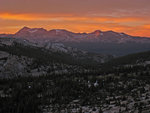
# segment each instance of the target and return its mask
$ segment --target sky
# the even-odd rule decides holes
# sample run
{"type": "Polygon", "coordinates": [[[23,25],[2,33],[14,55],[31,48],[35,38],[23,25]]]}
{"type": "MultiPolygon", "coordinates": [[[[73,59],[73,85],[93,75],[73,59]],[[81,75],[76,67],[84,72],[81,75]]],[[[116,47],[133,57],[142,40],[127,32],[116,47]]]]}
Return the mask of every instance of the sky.
{"type": "Polygon", "coordinates": [[[20,29],[25,26],[33,28],[44,28],[48,30],[53,29],[64,29],[69,30],[73,32],[91,32],[95,30],[100,30],[104,31],[111,30],[118,32],[123,32],[131,35],[138,36],[145,36],[150,37],[150,0],[0,0],[0,33],[15,33],[20,29]]]}

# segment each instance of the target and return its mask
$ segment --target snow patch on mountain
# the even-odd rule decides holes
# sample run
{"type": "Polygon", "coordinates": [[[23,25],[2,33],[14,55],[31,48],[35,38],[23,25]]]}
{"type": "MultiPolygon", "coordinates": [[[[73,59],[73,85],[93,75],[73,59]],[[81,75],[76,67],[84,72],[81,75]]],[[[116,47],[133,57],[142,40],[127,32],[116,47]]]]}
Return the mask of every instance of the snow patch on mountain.
{"type": "Polygon", "coordinates": [[[29,30],[30,33],[34,33],[38,31],[37,29],[32,29],[34,30],[29,30]]]}

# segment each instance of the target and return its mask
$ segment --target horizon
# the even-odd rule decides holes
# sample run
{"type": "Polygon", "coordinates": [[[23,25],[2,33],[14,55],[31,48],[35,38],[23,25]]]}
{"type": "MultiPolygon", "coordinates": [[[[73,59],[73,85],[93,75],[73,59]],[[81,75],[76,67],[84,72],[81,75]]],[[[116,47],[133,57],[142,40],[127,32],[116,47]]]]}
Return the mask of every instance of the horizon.
{"type": "Polygon", "coordinates": [[[35,29],[43,29],[47,31],[56,30],[65,30],[69,32],[76,33],[82,33],[80,34],[85,33],[87,34],[92,33],[96,31],[107,32],[109,32],[110,31],[118,33],[124,33],[124,34],[136,37],[143,37],[150,38],[150,36],[145,36],[131,35],[130,34],[123,32],[119,32],[111,30],[102,30],[98,29],[87,32],[75,32],[68,29],[58,29],[60,28],[56,29],[58,28],[54,29],[48,29],[40,27],[38,28],[33,27],[33,28],[26,26],[25,26],[21,28],[20,29],[13,33],[0,33],[0,35],[14,35],[15,34],[24,28],[35,29]]]}
{"type": "Polygon", "coordinates": [[[31,28],[57,29],[65,29],[73,32],[80,33],[84,32],[88,33],[95,30],[108,31],[122,32],[134,36],[139,36],[150,37],[150,14],[149,16],[150,9],[149,5],[150,1],[146,0],[131,0],[133,1],[127,0],[110,0],[112,1],[104,0],[75,0],[77,1],[71,0],[60,0],[62,1],[56,0],[16,0],[10,1],[12,0],[2,0],[0,4],[0,34],[13,34],[25,26],[29,26],[31,28]]]}

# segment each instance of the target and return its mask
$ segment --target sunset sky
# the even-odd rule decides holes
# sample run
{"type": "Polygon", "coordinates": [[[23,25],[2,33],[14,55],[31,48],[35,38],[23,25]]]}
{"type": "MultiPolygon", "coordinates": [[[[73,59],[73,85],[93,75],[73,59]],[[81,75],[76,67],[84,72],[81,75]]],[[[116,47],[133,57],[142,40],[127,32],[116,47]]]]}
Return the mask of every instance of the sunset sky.
{"type": "Polygon", "coordinates": [[[26,26],[33,28],[40,28],[42,27],[48,30],[53,29],[66,29],[75,32],[91,32],[98,29],[103,31],[110,30],[116,31],[119,32],[124,32],[131,35],[148,36],[150,37],[150,0],[0,0],[0,33],[14,33],[23,27],[26,26]]]}

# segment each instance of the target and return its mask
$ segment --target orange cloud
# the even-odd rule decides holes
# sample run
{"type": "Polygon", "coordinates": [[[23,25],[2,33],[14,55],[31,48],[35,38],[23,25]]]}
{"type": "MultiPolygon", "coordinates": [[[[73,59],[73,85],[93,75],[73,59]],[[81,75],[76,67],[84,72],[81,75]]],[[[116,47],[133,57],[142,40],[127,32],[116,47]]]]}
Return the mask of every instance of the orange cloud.
{"type": "Polygon", "coordinates": [[[145,24],[147,25],[143,25],[143,28],[150,30],[150,24],[145,24]]]}
{"type": "Polygon", "coordinates": [[[49,20],[53,19],[57,17],[57,18],[64,17],[68,17],[72,15],[70,14],[46,14],[48,15],[44,14],[19,14],[5,13],[0,13],[0,17],[1,19],[10,20],[19,20],[28,21],[43,20],[44,21],[45,20],[49,20]]]}
{"type": "Polygon", "coordinates": [[[91,32],[98,29],[103,30],[113,30],[119,32],[124,32],[132,35],[149,36],[150,36],[149,29],[150,31],[150,20],[149,18],[129,17],[102,17],[86,16],[82,15],[64,14],[22,14],[4,13],[0,13],[0,26],[2,26],[0,29],[0,33],[4,32],[9,33],[14,33],[22,27],[24,26],[35,27],[42,27],[48,29],[57,29],[61,28],[62,29],[66,29],[70,30],[74,32],[91,32]]]}
{"type": "Polygon", "coordinates": [[[139,21],[143,21],[143,18],[127,17],[115,17],[117,18],[113,17],[94,17],[90,16],[92,17],[86,16],[78,16],[70,14],[20,14],[4,13],[0,13],[0,17],[1,19],[12,20],[17,20],[30,21],[43,20],[43,21],[47,20],[51,21],[52,20],[59,19],[57,20],[68,21],[81,21],[102,22],[126,22],[139,21]]]}
{"type": "Polygon", "coordinates": [[[31,20],[33,20],[36,19],[32,17],[25,14],[15,14],[5,13],[1,13],[0,16],[1,19],[12,20],[29,20],[27,21],[31,20]]]}

